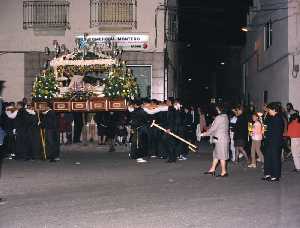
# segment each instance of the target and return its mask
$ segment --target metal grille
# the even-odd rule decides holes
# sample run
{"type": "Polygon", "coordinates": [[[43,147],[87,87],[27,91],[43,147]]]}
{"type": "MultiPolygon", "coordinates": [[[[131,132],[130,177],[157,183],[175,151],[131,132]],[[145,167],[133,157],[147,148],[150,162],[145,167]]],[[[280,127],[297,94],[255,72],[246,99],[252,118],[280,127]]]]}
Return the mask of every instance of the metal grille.
{"type": "Polygon", "coordinates": [[[90,27],[123,27],[127,28],[132,29],[137,27],[137,0],[90,0],[90,27]]]}
{"type": "Polygon", "coordinates": [[[23,1],[23,29],[34,28],[60,28],[65,29],[70,28],[69,19],[69,9],[70,3],[67,1],[62,1],[56,0],[58,1],[23,1]]]}
{"type": "Polygon", "coordinates": [[[167,33],[167,37],[169,41],[175,41],[177,40],[178,30],[178,19],[177,14],[176,14],[172,12],[173,13],[169,13],[168,18],[168,24],[167,33]]]}

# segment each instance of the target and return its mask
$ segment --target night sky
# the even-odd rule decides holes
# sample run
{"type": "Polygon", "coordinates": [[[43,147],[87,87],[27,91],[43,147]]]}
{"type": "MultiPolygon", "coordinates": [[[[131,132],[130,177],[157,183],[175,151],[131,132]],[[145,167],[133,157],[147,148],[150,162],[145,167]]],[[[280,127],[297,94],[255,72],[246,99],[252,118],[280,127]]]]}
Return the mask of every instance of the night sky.
{"type": "MultiPolygon", "coordinates": [[[[246,17],[249,5],[251,1],[247,0],[179,0],[179,19],[180,23],[179,28],[179,40],[181,44],[181,62],[183,66],[182,77],[182,89],[181,97],[188,102],[196,103],[196,99],[200,102],[205,102],[211,95],[211,80],[212,74],[217,73],[219,76],[226,67],[219,64],[229,58],[227,49],[232,46],[239,47],[243,46],[245,42],[245,34],[240,31],[241,27],[246,24],[246,17]],[[189,83],[189,78],[193,79],[189,83]],[[199,101],[199,95],[201,98],[199,101]]],[[[222,83],[224,78],[218,81],[222,83]]]]}

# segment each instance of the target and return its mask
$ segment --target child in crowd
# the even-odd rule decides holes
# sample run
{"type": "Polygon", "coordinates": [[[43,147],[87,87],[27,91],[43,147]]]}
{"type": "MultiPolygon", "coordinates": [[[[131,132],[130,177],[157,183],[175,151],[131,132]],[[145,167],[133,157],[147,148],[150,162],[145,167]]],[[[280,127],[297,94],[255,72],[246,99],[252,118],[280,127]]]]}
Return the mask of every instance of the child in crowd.
{"type": "Polygon", "coordinates": [[[252,117],[253,123],[253,125],[251,135],[252,142],[251,149],[251,164],[248,165],[249,168],[256,168],[256,155],[258,155],[259,159],[259,161],[263,163],[264,162],[264,158],[262,153],[261,150],[261,144],[263,137],[263,126],[259,116],[257,113],[253,113],[252,117]]]}

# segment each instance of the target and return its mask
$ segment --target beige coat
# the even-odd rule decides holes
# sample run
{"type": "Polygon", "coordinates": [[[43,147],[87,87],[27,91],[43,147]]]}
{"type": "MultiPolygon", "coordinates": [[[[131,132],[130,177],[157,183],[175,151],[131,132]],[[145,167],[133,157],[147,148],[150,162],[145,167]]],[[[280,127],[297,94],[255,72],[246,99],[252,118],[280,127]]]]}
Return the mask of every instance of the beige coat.
{"type": "Polygon", "coordinates": [[[203,136],[210,136],[218,138],[213,140],[215,144],[215,148],[213,154],[213,158],[221,160],[225,160],[229,159],[229,140],[230,142],[229,135],[229,120],[227,115],[225,114],[219,114],[215,119],[211,126],[206,133],[203,134],[203,136]]]}

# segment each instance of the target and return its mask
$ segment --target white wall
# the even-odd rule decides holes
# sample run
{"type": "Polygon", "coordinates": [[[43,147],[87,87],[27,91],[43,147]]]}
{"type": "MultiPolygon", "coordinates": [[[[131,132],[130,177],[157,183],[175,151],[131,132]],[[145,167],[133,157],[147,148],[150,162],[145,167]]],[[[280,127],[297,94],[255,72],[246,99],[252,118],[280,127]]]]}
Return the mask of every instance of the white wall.
{"type": "Polygon", "coordinates": [[[298,77],[293,79],[292,75],[293,67],[293,55],[294,57],[294,63],[296,64],[300,64],[300,18],[299,14],[300,10],[300,2],[293,1],[289,3],[289,16],[288,31],[289,41],[288,45],[289,53],[291,53],[289,60],[289,101],[293,103],[294,107],[295,108],[299,110],[300,110],[300,73],[298,73],[298,77]]]}
{"type": "MultiPolygon", "coordinates": [[[[265,90],[268,91],[268,101],[280,101],[285,104],[289,99],[289,61],[288,38],[289,40],[288,31],[288,10],[277,10],[275,11],[261,11],[252,15],[252,19],[249,23],[253,30],[247,33],[247,41],[243,51],[242,62],[248,64],[248,72],[246,80],[247,91],[250,95],[250,98],[259,109],[262,107],[263,101],[263,94],[265,90]],[[273,41],[272,45],[269,49],[265,50],[264,37],[264,25],[270,18],[273,22],[272,26],[273,28],[273,41]]],[[[271,2],[267,0],[260,1],[262,5],[271,2]]],[[[271,6],[265,6],[261,8],[271,8],[271,6]]]]}
{"type": "Polygon", "coordinates": [[[0,80],[2,80],[6,81],[4,85],[5,87],[2,95],[4,100],[7,101],[17,101],[21,100],[24,96],[24,54],[7,54],[3,55],[0,55],[0,80]]]}
{"type": "Polygon", "coordinates": [[[70,21],[71,29],[66,31],[64,35],[51,35],[50,33],[43,35],[35,35],[33,29],[23,30],[23,0],[1,0],[0,17],[0,26],[1,30],[0,41],[0,50],[24,50],[28,51],[32,50],[37,51],[42,51],[45,46],[51,46],[53,40],[57,39],[59,43],[65,43],[70,48],[74,47],[74,36],[82,34],[86,32],[93,34],[106,33],[135,33],[139,34],[144,33],[150,35],[150,47],[147,51],[153,52],[154,51],[162,52],[164,44],[164,26],[163,13],[161,10],[158,14],[158,46],[156,49],[154,44],[155,38],[155,28],[154,24],[155,14],[155,10],[161,1],[162,0],[138,0],[138,4],[137,29],[126,31],[123,30],[110,32],[100,31],[96,28],[89,28],[90,23],[89,22],[90,14],[89,1],[77,0],[69,0],[70,4],[70,21]]]}
{"type": "MultiPolygon", "coordinates": [[[[58,40],[59,44],[65,43],[68,49],[72,49],[75,45],[74,40],[74,36],[87,32],[91,34],[100,34],[107,33],[112,34],[123,33],[146,34],[150,36],[149,48],[145,52],[163,53],[164,47],[164,11],[158,11],[158,32],[157,47],[155,47],[155,11],[159,4],[164,2],[161,0],[138,0],[137,19],[137,28],[129,31],[100,31],[96,28],[91,29],[89,21],[90,15],[89,1],[77,0],[69,0],[70,4],[70,23],[71,29],[67,30],[63,33],[59,32],[51,32],[37,33],[31,29],[23,30],[23,0],[1,0],[0,15],[0,51],[43,51],[45,46],[52,47],[52,40],[58,40]]],[[[24,96],[24,86],[20,85],[24,84],[24,59],[22,54],[5,54],[0,56],[0,66],[6,66],[1,68],[0,80],[6,80],[6,87],[4,94],[7,99],[19,99],[24,96]],[[17,92],[12,88],[18,88],[17,92]]]]}

